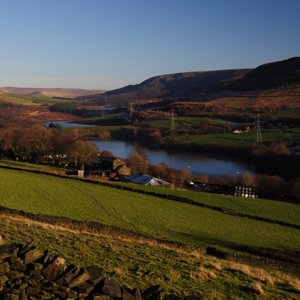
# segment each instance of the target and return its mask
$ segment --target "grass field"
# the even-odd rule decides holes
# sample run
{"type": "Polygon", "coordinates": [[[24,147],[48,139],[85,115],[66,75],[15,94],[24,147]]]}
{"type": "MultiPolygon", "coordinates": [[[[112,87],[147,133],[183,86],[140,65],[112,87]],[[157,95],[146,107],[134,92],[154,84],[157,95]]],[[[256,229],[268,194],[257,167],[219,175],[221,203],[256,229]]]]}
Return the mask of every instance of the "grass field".
{"type": "Polygon", "coordinates": [[[103,224],[110,225],[159,238],[184,243],[201,246],[213,244],[225,247],[233,247],[237,245],[244,245],[271,248],[281,248],[300,249],[299,230],[228,215],[208,209],[149,196],[86,183],[72,180],[10,170],[0,169],[0,205],[37,214],[41,214],[57,216],[63,216],[73,219],[98,222],[103,224]]]}
{"type": "Polygon", "coordinates": [[[234,211],[256,216],[262,217],[285,222],[292,224],[300,225],[300,205],[272,200],[253,198],[255,199],[237,197],[228,195],[217,194],[184,190],[179,190],[166,188],[146,186],[118,182],[117,185],[131,186],[136,189],[143,190],[150,192],[153,192],[164,195],[173,195],[193,200],[197,202],[214,206],[219,207],[227,208],[234,211]]]}
{"type": "MultiPolygon", "coordinates": [[[[227,208],[233,211],[255,216],[262,217],[297,225],[300,225],[300,205],[284,202],[265,199],[253,199],[236,197],[228,195],[216,194],[202,192],[198,192],[180,189],[173,189],[158,187],[145,186],[122,182],[118,182],[108,181],[106,184],[135,188],[133,189],[149,192],[154,192],[163,196],[166,195],[173,195],[193,200],[202,204],[206,204],[217,207],[227,208]]],[[[63,168],[52,167],[48,165],[36,164],[2,159],[0,162],[0,166],[6,166],[21,169],[43,171],[56,174],[65,175],[67,170],[63,168]]]]}
{"type": "Polygon", "coordinates": [[[2,102],[9,103],[17,105],[26,105],[24,106],[31,105],[52,104],[59,103],[63,103],[67,101],[70,102],[70,100],[67,100],[54,98],[43,96],[29,96],[13,94],[0,94],[0,103],[2,102]]]}
{"type": "MultiPolygon", "coordinates": [[[[168,195],[173,195],[193,200],[201,204],[205,204],[217,207],[227,208],[233,211],[255,216],[262,217],[297,225],[300,225],[300,205],[285,202],[266,199],[248,198],[244,198],[227,195],[192,191],[181,189],[173,189],[158,187],[138,185],[125,182],[106,181],[105,183],[114,186],[122,186],[132,188],[138,190],[160,194],[163,196],[168,195]]],[[[50,165],[35,164],[24,162],[1,159],[0,162],[0,166],[4,166],[26,170],[32,170],[43,171],[56,174],[65,175],[67,169],[48,166],[50,165]]]]}
{"type": "MultiPolygon", "coordinates": [[[[249,147],[253,145],[256,141],[256,132],[251,132],[247,133],[240,134],[226,133],[215,134],[197,135],[183,135],[175,139],[175,144],[186,145],[206,145],[222,146],[237,147],[249,147]]],[[[279,142],[286,140],[295,141],[300,142],[300,132],[297,128],[293,130],[286,131],[278,130],[263,130],[261,132],[264,143],[279,142]]]]}
{"type": "MultiPolygon", "coordinates": [[[[176,128],[189,128],[193,126],[196,126],[201,128],[203,125],[207,123],[211,125],[217,126],[226,123],[232,124],[232,122],[223,121],[221,120],[208,118],[188,116],[181,116],[176,118],[175,122],[176,128]]],[[[141,122],[141,125],[157,128],[159,128],[163,130],[169,129],[171,124],[171,120],[170,119],[166,119],[164,120],[145,121],[141,122]]]]}
{"type": "Polygon", "coordinates": [[[85,234],[75,230],[62,229],[56,226],[45,226],[41,224],[28,221],[23,219],[0,214],[0,233],[6,242],[26,243],[31,240],[35,240],[35,245],[41,249],[49,249],[51,255],[59,254],[64,256],[69,264],[73,263],[78,266],[96,265],[104,269],[108,276],[129,287],[139,287],[143,289],[155,284],[161,284],[168,293],[174,293],[181,296],[204,294],[207,299],[254,299],[259,296],[264,299],[296,299],[299,292],[299,282],[294,275],[278,271],[279,266],[269,268],[265,261],[261,267],[256,266],[254,257],[250,256],[250,265],[245,263],[232,260],[223,260],[206,255],[199,249],[182,248],[145,239],[135,239],[113,234],[85,234]]]}
{"type": "Polygon", "coordinates": [[[46,171],[50,173],[52,172],[55,173],[63,175],[66,173],[66,169],[62,168],[54,167],[47,165],[39,164],[35,164],[24,162],[19,161],[7,160],[1,159],[0,162],[0,166],[16,168],[26,170],[31,170],[46,171]]]}

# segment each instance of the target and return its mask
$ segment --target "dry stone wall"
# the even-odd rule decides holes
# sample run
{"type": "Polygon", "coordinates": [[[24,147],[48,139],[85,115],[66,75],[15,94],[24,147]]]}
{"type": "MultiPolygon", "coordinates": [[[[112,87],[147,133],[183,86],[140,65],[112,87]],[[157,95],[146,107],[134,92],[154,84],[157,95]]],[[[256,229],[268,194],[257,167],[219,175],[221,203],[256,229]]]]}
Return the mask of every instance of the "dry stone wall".
{"type": "Polygon", "coordinates": [[[198,299],[202,299],[201,295],[183,298],[172,295],[166,295],[161,286],[158,285],[152,286],[145,290],[140,290],[139,288],[131,289],[120,285],[115,281],[106,277],[104,269],[94,266],[86,268],[79,268],[73,265],[67,265],[65,259],[61,256],[51,257],[48,251],[42,251],[36,248],[32,242],[25,245],[14,244],[12,245],[6,245],[3,241],[0,234],[0,276],[0,299],[15,300],[58,299],[81,299],[104,300],[117,299],[122,300],[149,300],[198,299]]]}

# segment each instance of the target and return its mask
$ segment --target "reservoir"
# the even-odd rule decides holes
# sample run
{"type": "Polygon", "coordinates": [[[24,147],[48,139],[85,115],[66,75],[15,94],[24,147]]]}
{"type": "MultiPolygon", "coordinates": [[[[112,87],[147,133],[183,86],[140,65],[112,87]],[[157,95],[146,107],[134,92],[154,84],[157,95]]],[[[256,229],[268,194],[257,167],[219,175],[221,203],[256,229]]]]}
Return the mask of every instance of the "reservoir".
{"type": "MultiPolygon", "coordinates": [[[[147,148],[138,144],[138,143],[123,141],[108,141],[92,140],[92,141],[100,151],[107,150],[111,152],[118,157],[126,158],[131,152],[137,148],[141,149],[145,153],[151,164],[164,163],[170,167],[176,169],[184,169],[189,170],[194,174],[200,175],[205,174],[214,176],[215,175],[222,175],[226,174],[234,176],[248,172],[249,173],[255,173],[254,168],[238,160],[233,159],[232,157],[220,156],[198,153],[190,153],[186,151],[182,151],[178,152],[161,149],[160,150],[147,148]]],[[[43,124],[48,127],[50,123],[57,124],[63,127],[88,127],[93,125],[84,124],[68,121],[50,121],[43,124]]]]}
{"type": "Polygon", "coordinates": [[[126,158],[135,148],[141,149],[145,153],[151,164],[166,163],[169,167],[177,169],[185,169],[189,170],[194,174],[222,175],[226,174],[235,176],[238,174],[242,174],[247,172],[254,173],[254,168],[239,161],[235,161],[229,158],[213,156],[210,156],[206,154],[202,154],[183,152],[173,152],[171,151],[150,149],[142,146],[136,143],[123,141],[101,141],[93,140],[93,142],[100,151],[106,150],[110,151],[116,156],[126,158]]]}
{"type": "Polygon", "coordinates": [[[62,127],[93,127],[94,125],[83,124],[77,123],[70,121],[49,121],[42,123],[47,127],[49,127],[49,124],[53,124],[58,125],[62,127]]]}

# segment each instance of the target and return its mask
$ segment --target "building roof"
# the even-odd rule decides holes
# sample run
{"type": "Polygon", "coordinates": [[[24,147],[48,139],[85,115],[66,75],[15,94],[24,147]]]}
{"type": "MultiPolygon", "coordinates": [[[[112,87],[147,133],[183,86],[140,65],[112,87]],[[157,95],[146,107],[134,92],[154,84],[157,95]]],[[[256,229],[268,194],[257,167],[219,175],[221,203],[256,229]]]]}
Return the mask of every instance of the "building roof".
{"type": "Polygon", "coordinates": [[[158,186],[163,185],[169,185],[169,182],[154,177],[146,174],[140,173],[142,174],[137,174],[124,178],[128,181],[139,184],[146,185],[158,186]]]}

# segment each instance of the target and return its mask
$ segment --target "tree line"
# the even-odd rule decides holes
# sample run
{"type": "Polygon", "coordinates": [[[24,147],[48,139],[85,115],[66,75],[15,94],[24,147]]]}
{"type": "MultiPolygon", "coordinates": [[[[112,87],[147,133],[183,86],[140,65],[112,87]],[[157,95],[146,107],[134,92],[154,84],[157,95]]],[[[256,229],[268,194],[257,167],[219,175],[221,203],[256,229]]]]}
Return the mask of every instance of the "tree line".
{"type": "MultiPolygon", "coordinates": [[[[34,124],[21,127],[19,126],[11,126],[0,130],[0,155],[11,159],[39,163],[62,166],[67,165],[75,168],[79,168],[83,165],[87,165],[94,160],[96,160],[99,152],[94,144],[79,137],[76,128],[66,132],[60,128],[47,128],[39,124],[34,124]]],[[[132,174],[141,173],[146,173],[182,185],[187,182],[192,181],[203,185],[231,186],[238,185],[258,187],[267,196],[277,196],[277,198],[287,199],[290,197],[299,201],[300,199],[300,177],[285,179],[281,177],[272,175],[259,175],[245,174],[237,176],[224,175],[222,176],[209,176],[205,175],[197,176],[193,176],[189,170],[176,170],[163,163],[151,165],[146,155],[138,149],[136,149],[129,154],[126,160],[126,164],[131,168],[132,174]]],[[[253,155],[263,155],[271,156],[275,154],[282,154],[276,158],[278,159],[282,156],[288,156],[287,148],[280,144],[269,147],[261,146],[256,149],[257,153],[253,155]]],[[[102,151],[101,156],[113,156],[113,154],[107,151],[102,151]]],[[[162,138],[155,130],[150,132],[157,139],[162,138]]]]}
{"type": "Polygon", "coordinates": [[[76,167],[89,163],[97,154],[97,150],[96,146],[88,141],[79,138],[76,129],[66,133],[62,130],[58,128],[47,128],[39,124],[34,124],[23,127],[15,126],[2,129],[0,133],[0,148],[1,154],[11,159],[40,163],[40,162],[59,165],[65,163],[73,165],[76,167]]]}

